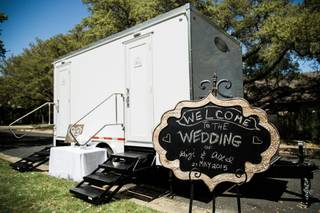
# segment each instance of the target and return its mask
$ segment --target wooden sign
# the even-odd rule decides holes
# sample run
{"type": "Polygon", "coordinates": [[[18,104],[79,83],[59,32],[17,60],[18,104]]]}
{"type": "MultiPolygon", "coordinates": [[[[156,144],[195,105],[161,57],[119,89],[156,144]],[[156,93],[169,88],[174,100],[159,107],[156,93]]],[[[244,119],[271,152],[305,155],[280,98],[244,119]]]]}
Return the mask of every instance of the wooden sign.
{"type": "Polygon", "coordinates": [[[76,138],[83,133],[84,124],[70,124],[68,127],[67,133],[65,141],[65,143],[76,143],[76,140],[72,137],[71,133],[72,131],[73,136],[76,138]]]}
{"type": "Polygon", "coordinates": [[[162,165],[172,170],[178,178],[188,180],[190,175],[190,179],[202,179],[212,191],[219,182],[228,181],[238,183],[251,179],[254,173],[263,172],[269,167],[271,159],[277,151],[280,143],[279,135],[275,127],[267,121],[267,116],[265,112],[258,108],[251,107],[247,101],[243,99],[238,99],[220,100],[209,94],[207,98],[199,101],[183,101],[177,104],[174,110],[166,112],[162,117],[161,122],[155,129],[153,135],[153,141],[155,149],[159,155],[162,165]]]}

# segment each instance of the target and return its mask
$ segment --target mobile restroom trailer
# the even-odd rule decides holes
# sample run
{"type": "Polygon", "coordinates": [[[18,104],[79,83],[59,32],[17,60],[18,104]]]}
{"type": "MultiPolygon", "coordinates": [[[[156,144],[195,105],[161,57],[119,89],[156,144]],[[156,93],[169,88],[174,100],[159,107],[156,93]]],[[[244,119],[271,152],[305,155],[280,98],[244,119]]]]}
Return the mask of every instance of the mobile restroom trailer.
{"type": "Polygon", "coordinates": [[[232,81],[232,89],[223,91],[233,97],[243,97],[241,55],[239,43],[229,36],[215,25],[204,17],[191,5],[187,4],[183,6],[126,30],[113,35],[63,57],[54,62],[54,101],[57,107],[54,113],[55,127],[54,141],[65,141],[69,125],[74,123],[83,124],[83,130],[76,140],[83,141],[90,140],[97,143],[106,144],[116,153],[123,152],[125,147],[146,148],[152,149],[152,134],[154,127],[158,124],[163,113],[172,108],[181,100],[195,100],[204,97],[208,94],[208,90],[201,90],[200,82],[207,79],[211,80],[214,72],[218,74],[218,79],[227,79],[232,81]]]}

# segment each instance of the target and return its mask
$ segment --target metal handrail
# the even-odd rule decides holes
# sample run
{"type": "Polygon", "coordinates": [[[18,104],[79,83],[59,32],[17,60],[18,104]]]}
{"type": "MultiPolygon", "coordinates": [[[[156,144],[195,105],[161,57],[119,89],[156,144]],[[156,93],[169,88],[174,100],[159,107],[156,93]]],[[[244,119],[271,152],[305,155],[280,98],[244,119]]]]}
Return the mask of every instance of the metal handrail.
{"type": "Polygon", "coordinates": [[[19,139],[27,135],[26,133],[19,136],[15,133],[11,127],[16,123],[21,120],[33,113],[46,106],[47,105],[49,106],[48,115],[48,122],[49,126],[51,123],[50,114],[51,114],[51,110],[50,106],[55,104],[53,103],[55,102],[47,102],[45,103],[31,111],[17,119],[11,123],[9,124],[9,128],[10,132],[14,135],[15,138],[19,139]]]}
{"type": "Polygon", "coordinates": [[[90,142],[92,138],[93,138],[106,127],[109,126],[124,125],[121,123],[114,123],[110,124],[106,124],[104,125],[96,132],[84,143],[80,144],[78,141],[78,144],[84,146],[90,142]]]}
{"type": "MultiPolygon", "coordinates": [[[[103,129],[107,126],[116,125],[123,125],[122,123],[118,123],[118,118],[117,96],[120,96],[122,99],[124,105],[124,94],[120,93],[113,93],[110,95],[98,104],[83,116],[77,121],[69,128],[69,132],[71,136],[76,143],[77,144],[81,145],[85,145],[97,134],[103,129]],[[89,115],[106,102],[113,96],[115,96],[115,109],[116,123],[114,124],[106,124],[102,127],[92,136],[84,143],[82,144],[77,140],[75,135],[73,134],[72,129],[81,121],[89,115]]],[[[124,111],[124,108],[123,109],[124,111]]]]}

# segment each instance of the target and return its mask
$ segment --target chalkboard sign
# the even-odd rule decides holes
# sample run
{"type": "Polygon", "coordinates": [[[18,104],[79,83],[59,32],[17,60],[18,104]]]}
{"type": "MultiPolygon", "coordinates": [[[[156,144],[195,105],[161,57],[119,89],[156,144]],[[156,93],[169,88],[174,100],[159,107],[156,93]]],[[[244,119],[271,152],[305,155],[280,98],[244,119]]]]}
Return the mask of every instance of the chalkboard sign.
{"type": "Polygon", "coordinates": [[[184,101],[179,103],[174,110],[168,111],[162,116],[161,123],[155,128],[153,136],[153,141],[155,149],[159,154],[162,165],[173,170],[174,174],[181,179],[189,179],[189,174],[191,179],[202,179],[208,186],[212,190],[219,182],[228,181],[239,183],[245,180],[245,175],[239,175],[245,173],[247,177],[247,181],[251,179],[254,173],[265,171],[268,167],[271,159],[277,151],[280,143],[278,131],[267,121],[266,113],[261,109],[251,107],[245,99],[239,99],[219,100],[209,93],[208,97],[200,101],[184,101]],[[196,175],[197,171],[202,175],[196,175]]]}

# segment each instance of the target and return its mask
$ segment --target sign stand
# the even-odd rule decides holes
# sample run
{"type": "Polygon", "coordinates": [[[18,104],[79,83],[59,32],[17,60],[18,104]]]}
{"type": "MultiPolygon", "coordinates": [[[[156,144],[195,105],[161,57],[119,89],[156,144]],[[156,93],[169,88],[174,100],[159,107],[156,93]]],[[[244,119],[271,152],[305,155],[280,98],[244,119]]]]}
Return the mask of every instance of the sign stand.
{"type": "Polygon", "coordinates": [[[238,213],[241,213],[241,203],[240,196],[241,198],[240,190],[240,186],[245,183],[247,182],[247,173],[245,171],[239,170],[235,173],[235,175],[237,178],[241,178],[243,174],[244,176],[245,174],[245,180],[243,182],[239,183],[237,183],[237,205],[238,213]]]}
{"type": "Polygon", "coordinates": [[[192,208],[194,193],[194,184],[192,180],[190,180],[190,194],[189,209],[189,213],[192,213],[192,208]]]}
{"type": "Polygon", "coordinates": [[[172,170],[170,170],[169,173],[169,194],[166,196],[172,199],[174,198],[173,185],[173,180],[174,176],[172,170]]]}
{"type": "Polygon", "coordinates": [[[240,193],[240,186],[241,185],[237,184],[237,203],[238,213],[241,213],[241,208],[240,193]]]}
{"type": "MultiPolygon", "coordinates": [[[[192,213],[192,208],[194,196],[194,182],[191,176],[192,172],[195,172],[194,175],[197,179],[198,178],[200,177],[202,173],[197,168],[193,168],[189,173],[190,191],[189,211],[189,213],[192,213]]],[[[238,213],[241,213],[241,202],[240,198],[241,198],[240,190],[240,186],[245,183],[247,182],[247,174],[241,170],[238,170],[235,174],[235,175],[237,178],[241,178],[243,174],[244,176],[245,174],[245,179],[243,182],[239,183],[236,184],[237,193],[236,198],[237,196],[237,207],[238,213]]],[[[212,192],[212,213],[215,213],[216,207],[215,208],[216,202],[216,194],[214,189],[212,192]]]]}
{"type": "Polygon", "coordinates": [[[216,201],[215,203],[216,197],[214,190],[212,192],[212,213],[215,213],[215,205],[216,201]]]}
{"type": "Polygon", "coordinates": [[[194,168],[190,170],[189,173],[190,190],[190,194],[189,209],[189,213],[192,213],[192,208],[194,196],[194,182],[192,178],[192,172],[196,178],[199,178],[200,177],[202,173],[196,168],[194,168]]]}
{"type": "MultiPolygon", "coordinates": [[[[224,79],[217,81],[217,75],[218,74],[214,73],[212,82],[209,80],[204,80],[200,82],[200,87],[202,90],[206,89],[205,83],[206,84],[212,84],[212,89],[211,93],[216,97],[218,94],[223,97],[227,98],[231,98],[233,97],[224,94],[219,91],[219,87],[222,83],[226,83],[225,89],[230,89],[232,85],[231,81],[224,79]]],[[[192,168],[189,173],[190,189],[190,190],[189,213],[192,213],[192,208],[194,196],[194,182],[191,177],[192,172],[197,172],[193,175],[197,178],[201,177],[201,172],[196,168],[192,168]]],[[[238,213],[241,213],[241,202],[240,198],[241,198],[240,190],[240,186],[246,182],[247,180],[247,174],[241,170],[238,170],[235,175],[237,178],[241,178],[243,174],[244,176],[245,174],[245,179],[242,183],[237,183],[237,205],[238,213]]],[[[216,207],[216,194],[214,189],[212,192],[212,213],[215,213],[216,207]]]]}

